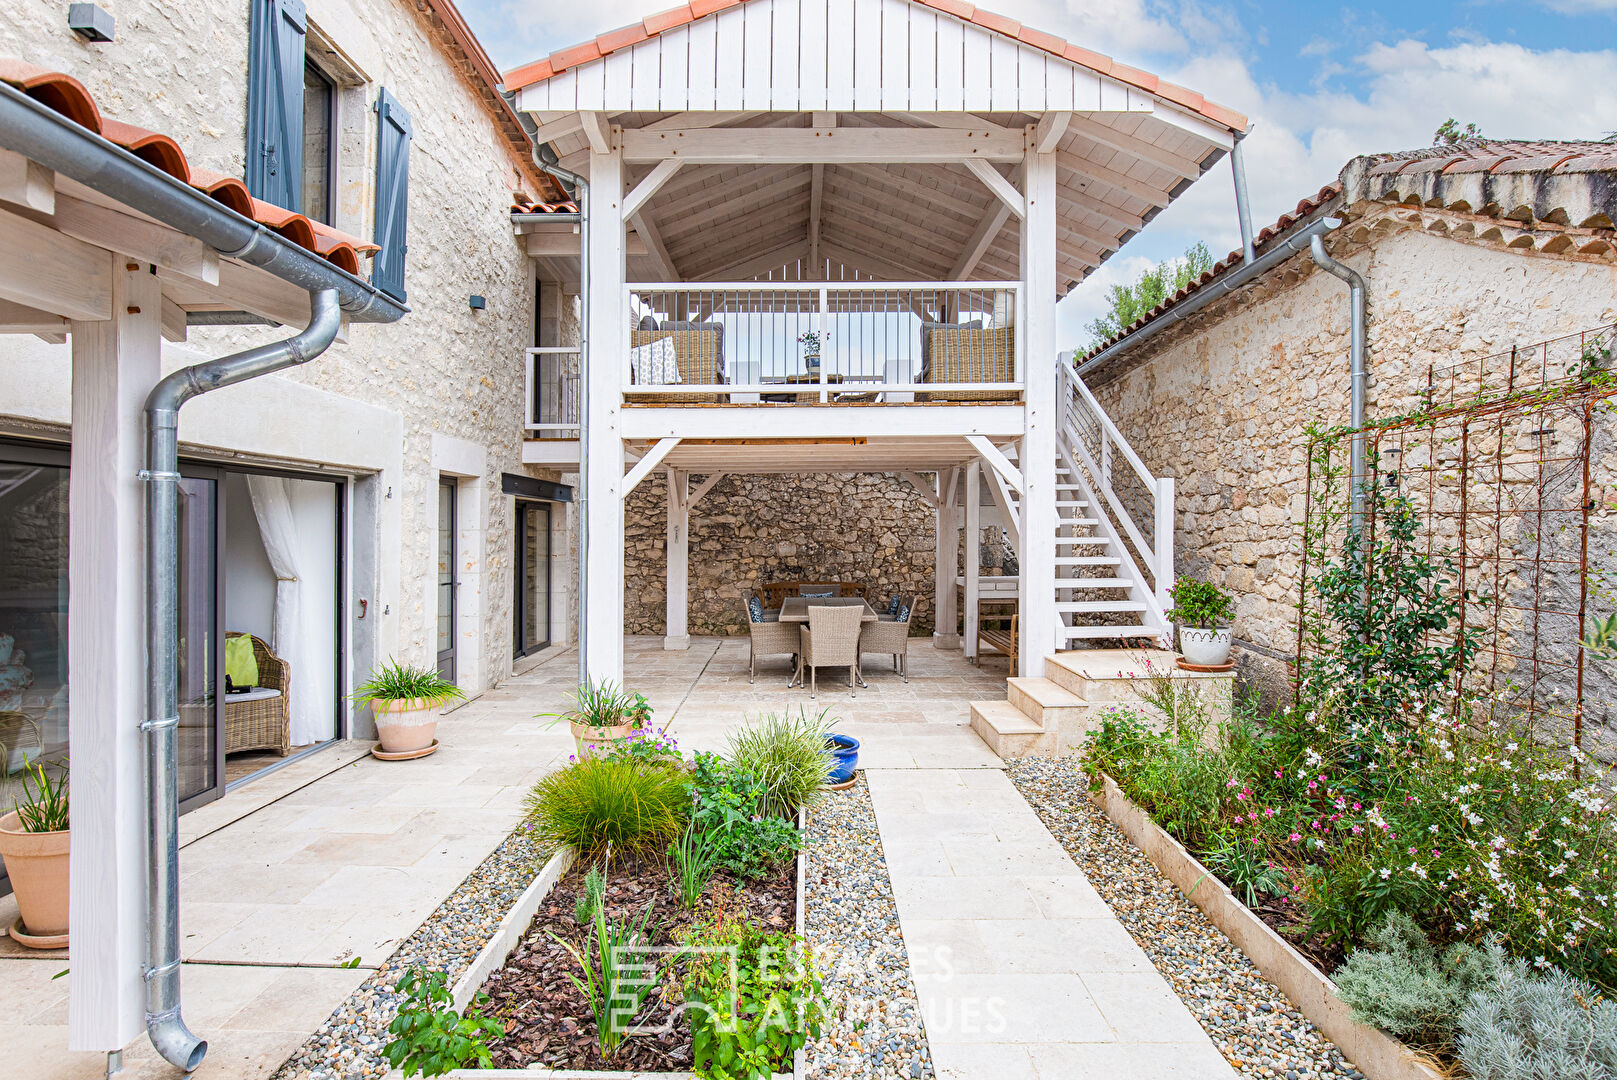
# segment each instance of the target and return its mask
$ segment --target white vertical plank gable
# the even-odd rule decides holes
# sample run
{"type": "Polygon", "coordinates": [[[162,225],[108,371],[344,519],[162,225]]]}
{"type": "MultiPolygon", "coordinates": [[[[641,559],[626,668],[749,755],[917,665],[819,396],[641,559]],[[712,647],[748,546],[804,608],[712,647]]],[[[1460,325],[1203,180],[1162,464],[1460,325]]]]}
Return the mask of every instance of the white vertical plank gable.
{"type": "MultiPolygon", "coordinates": [[[[829,108],[828,85],[828,0],[800,0],[798,13],[799,27],[799,42],[797,46],[799,100],[801,109],[829,108]]],[[[845,50],[840,48],[835,51],[845,57],[845,50]]]]}
{"type": "Polygon", "coordinates": [[[658,112],[661,107],[661,88],[662,84],[661,57],[662,49],[643,43],[629,50],[632,70],[632,86],[630,98],[634,111],[658,112]]]}
{"type": "Polygon", "coordinates": [[[959,21],[948,18],[937,18],[936,67],[937,110],[945,112],[962,111],[965,107],[964,76],[964,26],[959,21]]]}
{"type": "Polygon", "coordinates": [[[937,110],[938,92],[936,65],[939,18],[934,11],[913,6],[909,13],[909,110],[928,112],[937,110]]]}
{"type": "Polygon", "coordinates": [[[991,41],[989,32],[977,27],[967,25],[962,27],[964,34],[964,64],[962,85],[964,94],[964,108],[969,111],[988,111],[992,104],[990,93],[991,79],[991,41]]]}
{"type": "Polygon", "coordinates": [[[853,0],[853,12],[851,49],[853,54],[853,97],[852,108],[856,111],[879,111],[881,106],[882,50],[882,0],[853,0]]]}
{"type": "Polygon", "coordinates": [[[910,35],[910,21],[913,13],[917,18],[920,12],[904,0],[882,0],[881,11],[882,20],[880,93],[881,107],[885,110],[908,110],[915,107],[911,101],[912,73],[910,69],[911,42],[910,35]]]}
{"type": "Polygon", "coordinates": [[[802,109],[799,80],[799,45],[802,35],[800,24],[800,0],[771,0],[773,15],[771,70],[772,74],[769,90],[770,103],[767,107],[779,112],[802,109]]]}
{"type": "Polygon", "coordinates": [[[741,53],[741,107],[750,110],[769,110],[772,106],[773,87],[772,68],[776,0],[751,0],[735,10],[744,15],[743,26],[744,43],[741,53]]]}
{"type": "Polygon", "coordinates": [[[687,103],[679,108],[698,111],[715,109],[718,47],[718,39],[711,21],[705,21],[698,31],[695,24],[680,32],[688,41],[689,57],[687,103]]]}
{"type": "Polygon", "coordinates": [[[751,4],[729,8],[717,14],[715,27],[716,49],[715,99],[713,107],[719,110],[741,110],[743,101],[742,83],[745,65],[743,55],[745,43],[746,10],[751,4]]]}
{"type": "Polygon", "coordinates": [[[666,33],[636,47],[654,48],[659,52],[661,71],[661,83],[659,90],[660,111],[671,112],[684,111],[690,107],[690,35],[687,27],[666,33]]]}

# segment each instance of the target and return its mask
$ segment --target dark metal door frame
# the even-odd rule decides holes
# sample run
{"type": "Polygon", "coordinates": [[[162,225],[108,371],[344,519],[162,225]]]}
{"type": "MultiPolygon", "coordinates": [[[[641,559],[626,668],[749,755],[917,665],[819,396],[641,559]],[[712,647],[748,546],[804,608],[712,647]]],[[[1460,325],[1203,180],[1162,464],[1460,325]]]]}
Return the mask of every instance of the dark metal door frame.
{"type": "Polygon", "coordinates": [[[529,641],[526,634],[529,613],[529,595],[526,587],[528,575],[528,512],[533,509],[542,509],[545,517],[545,559],[549,560],[553,505],[545,501],[517,499],[514,504],[516,526],[514,530],[516,547],[513,596],[514,630],[514,658],[521,658],[548,647],[550,642],[551,596],[550,569],[547,564],[543,615],[538,625],[544,630],[539,640],[529,641]]]}
{"type": "Polygon", "coordinates": [[[439,480],[439,497],[438,520],[441,534],[447,500],[448,520],[447,582],[444,570],[440,569],[438,587],[440,591],[447,584],[449,601],[448,620],[449,626],[448,647],[437,651],[437,666],[440,676],[451,682],[457,682],[457,660],[456,637],[458,609],[458,575],[456,571],[458,559],[456,536],[458,528],[458,481],[453,477],[440,475],[439,480]]]}

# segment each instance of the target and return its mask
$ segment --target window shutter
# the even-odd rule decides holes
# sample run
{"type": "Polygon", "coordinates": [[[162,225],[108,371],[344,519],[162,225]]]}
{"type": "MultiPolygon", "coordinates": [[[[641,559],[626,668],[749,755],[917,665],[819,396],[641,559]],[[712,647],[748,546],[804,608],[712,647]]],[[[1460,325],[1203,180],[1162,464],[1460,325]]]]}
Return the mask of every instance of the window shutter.
{"type": "Polygon", "coordinates": [[[306,13],[304,0],[252,0],[250,23],[246,181],[251,195],[294,211],[301,206],[303,123],[303,76],[305,60],[306,13]]]}
{"type": "Polygon", "coordinates": [[[372,281],[378,288],[402,302],[406,299],[404,284],[406,252],[409,150],[412,133],[410,117],[397,100],[385,88],[380,90],[376,108],[379,117],[374,241],[380,248],[373,260],[372,281]]]}

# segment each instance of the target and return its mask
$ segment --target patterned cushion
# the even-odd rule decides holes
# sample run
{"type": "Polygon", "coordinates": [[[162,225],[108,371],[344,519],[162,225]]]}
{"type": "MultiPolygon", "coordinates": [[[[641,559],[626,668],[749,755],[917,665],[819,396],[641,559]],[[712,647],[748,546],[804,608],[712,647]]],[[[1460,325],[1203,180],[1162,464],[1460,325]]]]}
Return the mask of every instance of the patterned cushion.
{"type": "Polygon", "coordinates": [[[760,598],[755,596],[748,599],[748,607],[751,621],[755,623],[761,623],[765,621],[765,615],[760,598]]]}
{"type": "Polygon", "coordinates": [[[898,614],[901,604],[901,598],[896,595],[891,598],[887,613],[888,615],[896,618],[898,614]]]}
{"type": "Polygon", "coordinates": [[[910,616],[911,612],[909,605],[900,605],[896,615],[896,621],[901,622],[907,622],[910,616]]]}
{"type": "Polygon", "coordinates": [[[675,342],[669,337],[664,337],[647,344],[635,347],[630,350],[632,381],[638,385],[662,385],[677,384],[682,381],[677,361],[675,342]]]}
{"type": "Polygon", "coordinates": [[[799,594],[805,598],[829,598],[836,595],[835,590],[827,590],[825,591],[803,591],[799,594]]]}

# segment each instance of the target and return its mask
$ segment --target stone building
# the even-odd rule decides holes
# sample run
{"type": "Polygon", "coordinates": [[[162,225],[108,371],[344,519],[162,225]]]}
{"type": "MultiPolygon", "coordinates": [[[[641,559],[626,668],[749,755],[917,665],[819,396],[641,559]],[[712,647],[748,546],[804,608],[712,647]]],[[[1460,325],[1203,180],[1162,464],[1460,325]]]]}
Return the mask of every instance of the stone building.
{"type": "MultiPolygon", "coordinates": [[[[1349,422],[1349,300],[1346,286],[1314,263],[1306,244],[1253,278],[1208,301],[1243,270],[1238,254],[1078,363],[1082,376],[1151,469],[1177,477],[1178,509],[1176,548],[1178,572],[1218,582],[1236,595],[1235,634],[1243,678],[1273,701],[1289,696],[1289,663],[1295,658],[1306,426],[1349,422]]],[[[1329,255],[1361,274],[1367,286],[1368,422],[1418,411],[1430,370],[1613,324],[1617,317],[1617,148],[1607,143],[1488,143],[1354,158],[1335,183],[1310,197],[1259,237],[1259,259],[1314,228],[1329,255]]],[[[1599,542],[1613,495],[1609,432],[1596,434],[1593,480],[1596,498],[1594,560],[1613,545],[1599,542]]],[[[1610,731],[1600,736],[1602,755],[1611,757],[1610,731]]]]}

